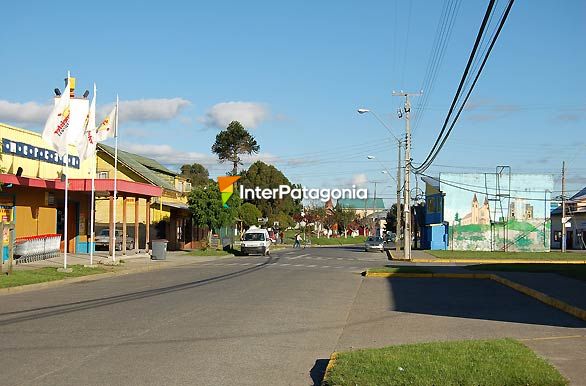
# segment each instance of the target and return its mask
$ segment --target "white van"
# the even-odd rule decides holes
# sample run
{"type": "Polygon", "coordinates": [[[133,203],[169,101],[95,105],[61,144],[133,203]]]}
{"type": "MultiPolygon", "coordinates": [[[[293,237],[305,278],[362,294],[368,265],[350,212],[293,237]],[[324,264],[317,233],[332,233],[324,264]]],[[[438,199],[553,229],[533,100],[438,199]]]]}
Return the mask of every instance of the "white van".
{"type": "Polygon", "coordinates": [[[271,240],[268,233],[267,229],[261,229],[256,227],[252,227],[244,233],[242,237],[241,246],[241,251],[243,254],[258,253],[264,256],[270,254],[270,250],[271,240]]]}

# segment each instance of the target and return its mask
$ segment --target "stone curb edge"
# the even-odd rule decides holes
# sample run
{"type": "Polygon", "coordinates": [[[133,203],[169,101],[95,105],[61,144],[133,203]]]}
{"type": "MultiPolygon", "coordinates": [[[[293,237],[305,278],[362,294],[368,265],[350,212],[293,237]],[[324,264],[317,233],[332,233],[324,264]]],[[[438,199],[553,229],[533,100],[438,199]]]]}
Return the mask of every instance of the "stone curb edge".
{"type": "Polygon", "coordinates": [[[327,366],[322,380],[321,385],[326,385],[327,379],[333,368],[335,364],[338,354],[337,352],[333,352],[330,357],[327,366]]]}
{"type": "Polygon", "coordinates": [[[558,309],[582,320],[586,321],[586,310],[576,307],[531,288],[494,274],[469,274],[447,273],[370,273],[367,271],[364,276],[368,277],[383,278],[401,277],[406,278],[448,278],[471,279],[488,279],[515,290],[550,306],[558,309]]]}
{"type": "MultiPolygon", "coordinates": [[[[119,271],[109,272],[62,279],[44,282],[11,287],[3,288],[0,289],[0,296],[5,295],[39,290],[40,289],[55,287],[68,284],[83,282],[89,282],[107,278],[131,274],[148,272],[161,269],[178,267],[185,265],[197,264],[199,262],[188,262],[166,265],[157,265],[157,262],[153,262],[152,265],[148,265],[144,267],[137,268],[119,271]]],[[[234,255],[227,255],[215,257],[220,259],[225,258],[234,257],[234,255]]],[[[104,267],[109,267],[108,265],[104,265],[104,267]]]]}
{"type": "MultiPolygon", "coordinates": [[[[511,259],[438,259],[427,259],[417,258],[410,261],[416,263],[433,263],[446,264],[461,263],[465,264],[470,263],[478,264],[476,263],[485,264],[507,264],[505,263],[520,264],[524,263],[527,264],[586,264],[586,260],[533,260],[511,259]]],[[[402,261],[407,261],[405,260],[397,259],[395,260],[402,261]]]]}

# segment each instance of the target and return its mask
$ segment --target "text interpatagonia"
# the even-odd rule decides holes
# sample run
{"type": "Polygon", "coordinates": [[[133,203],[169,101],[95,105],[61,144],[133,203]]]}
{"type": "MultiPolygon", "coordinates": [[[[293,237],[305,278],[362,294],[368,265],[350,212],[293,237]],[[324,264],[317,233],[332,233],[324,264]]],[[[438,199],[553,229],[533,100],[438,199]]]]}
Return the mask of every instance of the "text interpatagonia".
{"type": "Polygon", "coordinates": [[[324,202],[328,201],[330,198],[335,200],[342,199],[367,199],[367,188],[358,188],[354,185],[350,188],[336,188],[332,189],[324,188],[309,188],[303,187],[297,188],[293,188],[287,185],[281,185],[277,188],[262,188],[258,187],[252,188],[246,188],[240,184],[239,194],[241,199],[247,200],[262,199],[282,199],[286,196],[290,196],[292,199],[311,200],[320,200],[324,202]]]}

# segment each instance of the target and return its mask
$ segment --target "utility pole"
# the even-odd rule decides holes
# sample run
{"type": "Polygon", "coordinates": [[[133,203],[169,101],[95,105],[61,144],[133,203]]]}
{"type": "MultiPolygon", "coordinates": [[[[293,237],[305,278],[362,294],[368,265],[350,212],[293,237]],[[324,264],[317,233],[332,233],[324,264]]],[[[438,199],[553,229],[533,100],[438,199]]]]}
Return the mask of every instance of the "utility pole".
{"type": "Polygon", "coordinates": [[[377,181],[374,181],[374,189],[373,208],[373,214],[372,212],[373,224],[374,236],[376,236],[375,214],[376,210],[376,193],[377,181]]]}
{"type": "Polygon", "coordinates": [[[410,120],[410,111],[411,107],[409,97],[412,96],[418,96],[422,94],[421,92],[416,93],[412,93],[400,91],[391,93],[394,96],[401,96],[405,97],[405,103],[404,107],[406,127],[405,164],[405,187],[404,191],[405,203],[405,210],[404,208],[405,215],[404,238],[404,256],[405,260],[411,260],[411,213],[410,190],[411,157],[410,153],[411,143],[410,120]]]}
{"type": "Polygon", "coordinates": [[[566,252],[566,210],[565,187],[565,161],[563,161],[562,166],[562,217],[561,221],[562,233],[562,243],[561,250],[562,252],[566,252]]]}
{"type": "Polygon", "coordinates": [[[402,214],[401,213],[401,160],[402,144],[400,140],[398,140],[398,150],[397,148],[398,153],[397,176],[397,188],[396,193],[397,191],[396,204],[396,230],[395,243],[397,254],[401,251],[401,244],[400,240],[402,219],[401,218],[402,214]]]}

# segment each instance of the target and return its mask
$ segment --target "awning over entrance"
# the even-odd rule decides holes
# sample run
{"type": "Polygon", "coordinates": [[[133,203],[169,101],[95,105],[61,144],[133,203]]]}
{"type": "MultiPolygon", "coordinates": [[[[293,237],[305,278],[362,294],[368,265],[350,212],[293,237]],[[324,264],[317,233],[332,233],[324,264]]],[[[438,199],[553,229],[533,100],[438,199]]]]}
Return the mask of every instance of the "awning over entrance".
{"type": "MultiPolygon", "coordinates": [[[[11,174],[0,174],[0,182],[4,184],[11,184],[17,186],[46,189],[51,190],[65,190],[65,182],[58,179],[50,180],[21,177],[11,174]]],[[[126,194],[138,197],[160,197],[162,194],[162,188],[148,184],[123,180],[117,180],[117,191],[120,196],[126,194]]],[[[91,179],[69,179],[69,191],[91,192],[91,179]]],[[[95,179],[95,191],[102,192],[114,192],[114,179],[95,179]]]]}

